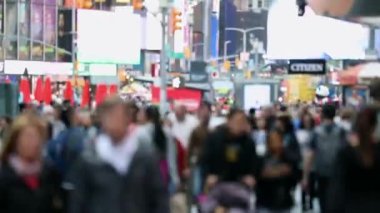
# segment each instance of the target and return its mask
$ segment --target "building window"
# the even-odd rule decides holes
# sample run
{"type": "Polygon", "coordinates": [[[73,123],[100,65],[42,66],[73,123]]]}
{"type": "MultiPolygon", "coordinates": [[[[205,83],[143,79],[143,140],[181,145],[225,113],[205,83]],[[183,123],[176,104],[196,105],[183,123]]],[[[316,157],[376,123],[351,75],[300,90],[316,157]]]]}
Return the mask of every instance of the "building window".
{"type": "Polygon", "coordinates": [[[5,41],[4,45],[6,49],[5,48],[6,59],[17,59],[17,1],[15,0],[7,0],[5,3],[6,12],[5,15],[6,13],[5,21],[6,19],[5,28],[5,41]]]}
{"type": "Polygon", "coordinates": [[[19,3],[18,8],[18,40],[19,44],[18,53],[18,59],[23,60],[29,60],[30,58],[30,1],[25,0],[21,0],[19,3]]]}

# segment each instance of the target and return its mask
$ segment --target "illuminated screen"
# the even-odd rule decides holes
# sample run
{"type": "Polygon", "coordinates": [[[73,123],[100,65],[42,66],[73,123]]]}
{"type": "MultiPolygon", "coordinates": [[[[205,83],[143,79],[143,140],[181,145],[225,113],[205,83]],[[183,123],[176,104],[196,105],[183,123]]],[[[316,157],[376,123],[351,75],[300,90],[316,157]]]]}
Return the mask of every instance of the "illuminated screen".
{"type": "Polygon", "coordinates": [[[352,23],[331,18],[317,15],[307,6],[304,17],[300,17],[296,14],[298,9],[294,0],[276,0],[270,9],[268,15],[268,26],[267,24],[268,42],[267,57],[270,59],[316,59],[320,58],[329,59],[361,59],[365,58],[365,51],[368,46],[369,36],[369,29],[358,24],[352,23]]]}
{"type": "Polygon", "coordinates": [[[271,103],[271,89],[270,85],[246,85],[244,88],[244,110],[248,110],[252,108],[259,109],[260,107],[264,107],[270,105],[271,103]]]}
{"type": "Polygon", "coordinates": [[[140,64],[141,34],[141,26],[140,15],[134,14],[132,10],[124,10],[117,12],[112,12],[92,10],[78,10],[78,37],[77,41],[78,51],[78,61],[81,63],[89,63],[136,64],[140,64]]]}

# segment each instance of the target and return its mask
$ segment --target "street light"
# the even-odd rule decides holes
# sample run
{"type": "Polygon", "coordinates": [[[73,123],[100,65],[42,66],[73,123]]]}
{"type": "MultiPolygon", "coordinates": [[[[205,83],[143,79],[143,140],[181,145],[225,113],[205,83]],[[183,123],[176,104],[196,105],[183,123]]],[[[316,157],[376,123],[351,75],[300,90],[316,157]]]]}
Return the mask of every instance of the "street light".
{"type": "Polygon", "coordinates": [[[263,27],[254,27],[252,28],[245,29],[239,28],[226,28],[225,31],[234,31],[239,32],[243,34],[243,51],[246,52],[247,52],[247,34],[254,31],[261,31],[266,29],[263,27]]]}

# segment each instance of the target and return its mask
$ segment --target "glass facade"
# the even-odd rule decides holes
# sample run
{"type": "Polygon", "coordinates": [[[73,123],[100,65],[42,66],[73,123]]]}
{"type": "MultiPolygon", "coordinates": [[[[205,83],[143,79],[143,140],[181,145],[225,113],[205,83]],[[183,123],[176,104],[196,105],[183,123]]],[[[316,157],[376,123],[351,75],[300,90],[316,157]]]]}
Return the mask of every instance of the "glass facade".
{"type": "Polygon", "coordinates": [[[59,6],[62,4],[62,0],[2,0],[0,3],[0,36],[1,48],[0,59],[21,60],[32,60],[55,61],[59,60],[57,52],[58,26],[57,26],[59,6]]]}
{"type": "Polygon", "coordinates": [[[4,26],[3,28],[4,24],[3,22],[4,18],[4,3],[2,0],[0,3],[0,60],[3,60],[4,58],[4,49],[5,51],[3,42],[4,34],[4,26]]]}

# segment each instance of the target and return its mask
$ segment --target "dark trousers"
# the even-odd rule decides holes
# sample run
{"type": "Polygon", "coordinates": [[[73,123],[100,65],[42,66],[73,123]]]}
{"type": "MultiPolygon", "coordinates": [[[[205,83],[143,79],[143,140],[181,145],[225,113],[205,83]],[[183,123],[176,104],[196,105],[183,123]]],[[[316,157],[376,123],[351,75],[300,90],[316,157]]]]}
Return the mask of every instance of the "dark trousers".
{"type": "Polygon", "coordinates": [[[308,189],[306,190],[302,190],[302,207],[304,211],[311,210],[313,210],[313,200],[316,196],[316,175],[313,171],[309,176],[308,183],[308,189]]]}
{"type": "Polygon", "coordinates": [[[328,192],[330,180],[331,179],[327,177],[323,177],[319,176],[317,179],[318,187],[318,193],[319,201],[321,212],[322,213],[326,213],[327,211],[326,207],[327,201],[328,192]]]}

